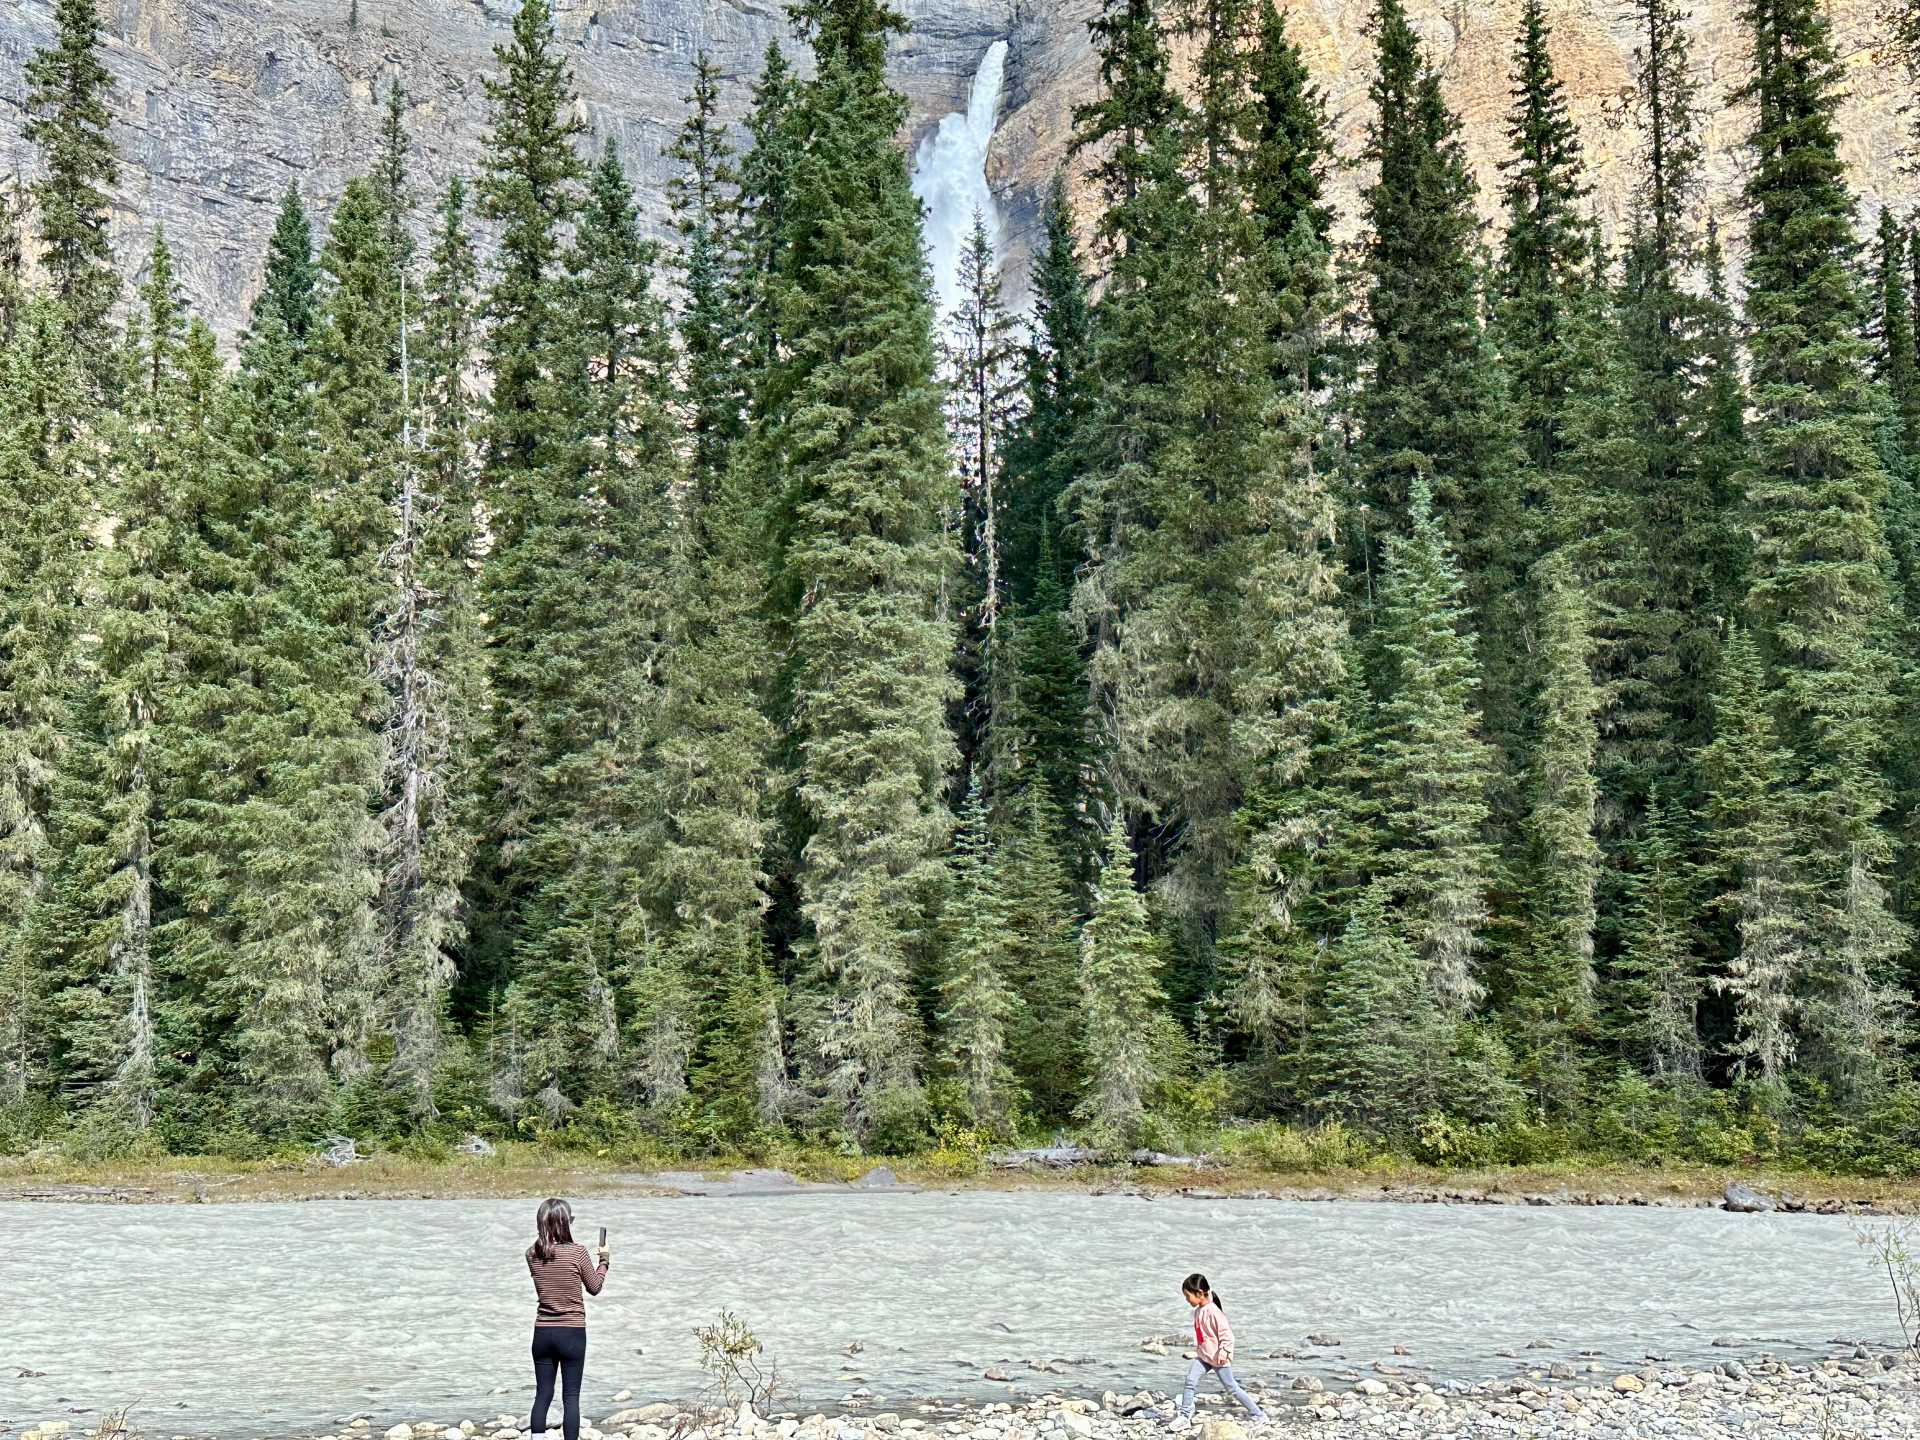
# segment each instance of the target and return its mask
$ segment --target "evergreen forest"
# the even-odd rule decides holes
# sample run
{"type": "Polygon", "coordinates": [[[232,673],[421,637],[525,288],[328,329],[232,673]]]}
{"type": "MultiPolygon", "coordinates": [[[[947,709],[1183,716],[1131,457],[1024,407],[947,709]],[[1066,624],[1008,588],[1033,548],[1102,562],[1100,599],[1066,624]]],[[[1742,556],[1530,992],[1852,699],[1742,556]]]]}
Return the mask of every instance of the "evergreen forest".
{"type": "Polygon", "coordinates": [[[886,0],[791,0],[792,54],[770,46],[740,126],[703,56],[672,155],[671,238],[651,237],[618,149],[588,132],[547,0],[522,0],[488,77],[484,163],[435,194],[417,184],[402,86],[385,93],[379,153],[340,194],[286,193],[244,333],[224,347],[185,301],[165,235],[142,230],[135,272],[115,266],[113,95],[92,0],[56,0],[57,38],[27,66],[27,173],[0,191],[0,1151],[265,1155],[333,1133],[432,1151],[469,1133],[734,1155],[792,1143],[885,1154],[1065,1133],[1113,1149],[1306,1136],[1443,1163],[1762,1158],[1865,1173],[1920,1165],[1920,356],[1916,217],[1858,206],[1840,151],[1841,62],[1822,0],[1749,0],[1739,48],[1740,205],[1708,210],[1704,72],[1682,0],[1636,0],[1630,211],[1603,230],[1551,51],[1545,0],[1522,3],[1498,196],[1480,196],[1438,73],[1398,0],[1377,0],[1360,213],[1334,214],[1329,115],[1276,0],[1104,0],[1090,26],[1100,62],[1016,312],[984,221],[962,259],[958,309],[936,314],[888,52],[905,25],[886,0]]]}

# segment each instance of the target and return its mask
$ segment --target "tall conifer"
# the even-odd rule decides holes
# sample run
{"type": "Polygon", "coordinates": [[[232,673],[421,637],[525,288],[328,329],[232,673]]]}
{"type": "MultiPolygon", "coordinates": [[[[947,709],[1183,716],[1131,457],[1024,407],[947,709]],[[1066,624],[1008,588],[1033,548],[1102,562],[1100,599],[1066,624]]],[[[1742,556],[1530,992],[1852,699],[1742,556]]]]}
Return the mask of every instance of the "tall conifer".
{"type": "Polygon", "coordinates": [[[1838,1095],[1855,1099],[1873,1086],[1899,1026],[1903,1005],[1891,983],[1909,938],[1888,905],[1883,736],[1891,713],[1886,542],[1882,519],[1888,481],[1873,444],[1862,299],[1854,279],[1853,203],[1837,147],[1838,68],[1829,23],[1816,0],[1755,0],[1746,13],[1756,56],[1754,168],[1745,193],[1752,219],[1747,306],[1753,376],[1752,460],[1745,479],[1755,544],[1749,606],[1759,628],[1784,744],[1795,754],[1800,850],[1810,908],[1804,915],[1811,964],[1802,997],[1803,1058],[1838,1095]]]}

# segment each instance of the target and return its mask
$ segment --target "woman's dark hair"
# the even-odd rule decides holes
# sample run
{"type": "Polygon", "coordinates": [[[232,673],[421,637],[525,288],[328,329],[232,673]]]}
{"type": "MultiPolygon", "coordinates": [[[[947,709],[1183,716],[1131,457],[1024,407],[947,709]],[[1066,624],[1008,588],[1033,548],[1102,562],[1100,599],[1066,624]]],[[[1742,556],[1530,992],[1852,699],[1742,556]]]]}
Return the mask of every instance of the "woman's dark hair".
{"type": "Polygon", "coordinates": [[[1204,1296],[1219,1309],[1224,1310],[1224,1303],[1219,1294],[1211,1289],[1206,1275],[1196,1272],[1189,1275],[1182,1283],[1183,1293],[1204,1296]]]}
{"type": "Polygon", "coordinates": [[[530,1259],[544,1263],[553,1260],[558,1246],[572,1243],[570,1206],[563,1199],[551,1198],[540,1204],[536,1219],[536,1238],[528,1253],[530,1259]]]}

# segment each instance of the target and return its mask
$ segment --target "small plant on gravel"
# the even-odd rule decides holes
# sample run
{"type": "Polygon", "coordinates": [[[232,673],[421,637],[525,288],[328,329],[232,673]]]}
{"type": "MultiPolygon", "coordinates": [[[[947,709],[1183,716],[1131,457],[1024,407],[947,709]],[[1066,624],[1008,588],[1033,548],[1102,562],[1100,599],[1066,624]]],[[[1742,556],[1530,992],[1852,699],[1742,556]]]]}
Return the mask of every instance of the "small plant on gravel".
{"type": "Polygon", "coordinates": [[[1908,1219],[1873,1227],[1856,1227],[1856,1240],[1869,1251],[1875,1268],[1884,1272],[1891,1290],[1897,1318],[1906,1347],[1911,1352],[1920,1353],[1920,1221],[1908,1219]]]}
{"type": "Polygon", "coordinates": [[[135,1433],[129,1419],[131,1405],[124,1405],[106,1413],[96,1428],[90,1432],[89,1440],[133,1440],[135,1433]]]}
{"type": "Polygon", "coordinates": [[[708,1380],[701,1398],[705,1410],[734,1410],[744,1398],[763,1416],[783,1389],[777,1366],[764,1357],[763,1345],[749,1326],[734,1313],[723,1309],[712,1323],[695,1328],[694,1335],[700,1347],[700,1365],[708,1380]]]}

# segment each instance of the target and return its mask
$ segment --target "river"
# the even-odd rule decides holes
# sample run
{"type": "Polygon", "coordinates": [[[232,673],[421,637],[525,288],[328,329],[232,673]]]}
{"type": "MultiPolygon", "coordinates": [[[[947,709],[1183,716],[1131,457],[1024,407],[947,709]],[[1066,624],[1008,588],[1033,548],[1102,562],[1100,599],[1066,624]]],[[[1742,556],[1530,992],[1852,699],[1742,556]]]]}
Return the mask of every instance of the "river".
{"type": "MultiPolygon", "coordinates": [[[[791,1404],[832,1405],[863,1381],[883,1407],[925,1396],[1009,1396],[982,1371],[1004,1368],[1020,1391],[1174,1388],[1184,1365],[1140,1350],[1143,1336],[1179,1333],[1188,1322],[1177,1282],[1193,1268],[1210,1274],[1236,1326],[1242,1377],[1367,1369],[1377,1359],[1462,1381],[1512,1373],[1518,1364],[1599,1358],[1611,1369],[1641,1365],[1649,1353],[1680,1362],[1825,1353],[1836,1335],[1893,1342],[1892,1308],[1846,1218],[1691,1210],[1411,1206],[1353,1202],[1201,1201],[1056,1194],[829,1194],[751,1198],[593,1198],[577,1205],[579,1235],[607,1225],[615,1254],[605,1293],[591,1303],[585,1413],[603,1416],[621,1388],[643,1401],[692,1395],[700,1383],[692,1328],[728,1307],[754,1327],[789,1382],[791,1404]],[[1031,1372],[1028,1361],[1067,1360],[1065,1375],[1031,1372]],[[1338,1337],[1338,1349],[1303,1346],[1309,1332],[1338,1337]]],[[[532,1294],[522,1259],[536,1205],[530,1201],[361,1201],[116,1207],[55,1203],[0,1204],[0,1427],[130,1403],[144,1433],[230,1437],[312,1432],[350,1415],[455,1421],[523,1410],[532,1294]]]]}

